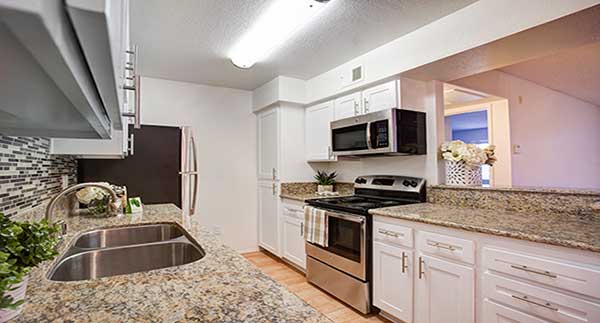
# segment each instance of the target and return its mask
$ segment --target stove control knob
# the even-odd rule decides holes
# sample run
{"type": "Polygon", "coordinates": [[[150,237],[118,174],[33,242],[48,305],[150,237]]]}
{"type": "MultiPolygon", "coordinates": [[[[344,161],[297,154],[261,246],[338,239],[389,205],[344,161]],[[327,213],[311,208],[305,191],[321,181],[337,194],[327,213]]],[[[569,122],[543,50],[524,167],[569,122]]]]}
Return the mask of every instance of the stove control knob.
{"type": "Polygon", "coordinates": [[[411,181],[410,184],[412,187],[417,187],[418,184],[417,181],[411,181]]]}
{"type": "Polygon", "coordinates": [[[355,183],[358,184],[366,184],[367,182],[367,180],[365,178],[359,177],[357,179],[356,177],[355,183]]]}
{"type": "Polygon", "coordinates": [[[408,180],[404,180],[402,184],[405,186],[410,186],[411,184],[408,180]]]}

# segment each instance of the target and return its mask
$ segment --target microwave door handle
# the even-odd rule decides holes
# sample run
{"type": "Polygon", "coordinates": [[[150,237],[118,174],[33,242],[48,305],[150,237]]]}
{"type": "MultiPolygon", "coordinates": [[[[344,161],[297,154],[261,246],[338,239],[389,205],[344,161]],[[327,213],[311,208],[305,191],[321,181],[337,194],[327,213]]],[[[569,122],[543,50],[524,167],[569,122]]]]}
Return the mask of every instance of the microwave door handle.
{"type": "Polygon", "coordinates": [[[367,148],[370,150],[371,148],[372,150],[371,137],[371,122],[367,122],[366,135],[367,148]]]}

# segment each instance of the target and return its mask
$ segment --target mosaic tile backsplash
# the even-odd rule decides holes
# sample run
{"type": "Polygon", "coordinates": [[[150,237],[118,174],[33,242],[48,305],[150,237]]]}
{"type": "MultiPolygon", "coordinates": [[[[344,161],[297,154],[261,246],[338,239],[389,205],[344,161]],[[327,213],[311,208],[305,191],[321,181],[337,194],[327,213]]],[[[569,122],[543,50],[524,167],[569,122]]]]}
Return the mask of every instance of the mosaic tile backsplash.
{"type": "Polygon", "coordinates": [[[0,212],[8,216],[12,216],[18,213],[29,210],[44,203],[61,190],[62,175],[69,175],[69,185],[77,182],[77,162],[75,158],[70,156],[56,156],[50,155],[50,139],[31,137],[8,137],[0,134],[0,212]]]}

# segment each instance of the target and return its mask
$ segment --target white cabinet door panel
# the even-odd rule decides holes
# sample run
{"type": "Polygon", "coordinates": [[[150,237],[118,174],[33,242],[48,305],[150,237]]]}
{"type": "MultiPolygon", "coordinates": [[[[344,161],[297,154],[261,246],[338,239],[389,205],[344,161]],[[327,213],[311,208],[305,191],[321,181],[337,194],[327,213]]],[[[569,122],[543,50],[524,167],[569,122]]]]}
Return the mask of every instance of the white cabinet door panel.
{"type": "Polygon", "coordinates": [[[387,245],[377,241],[373,243],[373,304],[382,310],[407,323],[412,323],[413,317],[413,252],[403,248],[387,245]]]}
{"type": "Polygon", "coordinates": [[[415,288],[416,312],[415,321],[421,323],[474,323],[475,312],[474,311],[474,288],[475,276],[474,269],[432,257],[419,253],[419,258],[417,259],[416,268],[415,288]]]}
{"type": "Polygon", "coordinates": [[[363,113],[367,113],[374,112],[382,110],[394,108],[398,107],[398,90],[397,81],[392,81],[367,89],[362,92],[363,104],[363,113]]]}
{"type": "Polygon", "coordinates": [[[305,122],[306,148],[306,159],[309,161],[328,161],[336,159],[332,156],[331,144],[330,123],[334,118],[334,101],[329,101],[306,109],[305,122]]]}
{"type": "Polygon", "coordinates": [[[335,100],[335,105],[334,109],[335,111],[335,115],[334,119],[338,120],[355,116],[361,114],[362,110],[361,93],[357,92],[339,98],[335,100]]]}
{"type": "Polygon", "coordinates": [[[306,266],[305,264],[306,260],[305,246],[303,232],[303,221],[291,216],[284,215],[282,226],[282,257],[295,264],[304,270],[306,266]]]}
{"type": "Polygon", "coordinates": [[[278,205],[278,199],[277,184],[274,182],[259,182],[258,186],[259,204],[259,245],[265,249],[277,255],[278,253],[278,219],[277,215],[278,205]]]}
{"type": "Polygon", "coordinates": [[[258,162],[259,170],[258,178],[261,179],[277,180],[278,162],[278,150],[279,126],[278,109],[271,109],[258,114],[258,138],[259,158],[258,162]]]}

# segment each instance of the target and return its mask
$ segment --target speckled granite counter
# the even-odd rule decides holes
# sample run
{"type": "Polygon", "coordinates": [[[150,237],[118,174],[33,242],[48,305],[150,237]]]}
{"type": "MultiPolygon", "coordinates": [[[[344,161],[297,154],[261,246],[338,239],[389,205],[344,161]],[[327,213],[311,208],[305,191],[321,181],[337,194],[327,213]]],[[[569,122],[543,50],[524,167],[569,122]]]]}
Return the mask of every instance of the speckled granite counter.
{"type": "MultiPolygon", "coordinates": [[[[86,281],[60,282],[49,281],[45,276],[52,263],[48,262],[32,271],[27,291],[27,302],[22,313],[14,322],[331,322],[276,282],[262,273],[234,250],[222,244],[219,239],[201,225],[193,224],[189,231],[206,251],[206,256],[201,260],[186,265],[126,275],[115,276],[86,281]]],[[[172,204],[164,205],[146,205],[143,216],[102,219],[75,217],[68,219],[69,233],[60,249],[61,254],[78,232],[98,227],[123,225],[135,223],[180,222],[180,210],[172,204]]]]}
{"type": "MultiPolygon", "coordinates": [[[[324,198],[329,196],[322,196],[316,194],[317,188],[317,184],[313,182],[298,182],[294,183],[281,183],[281,192],[280,197],[299,201],[305,201],[309,199],[320,198],[324,198]]],[[[330,196],[331,197],[348,196],[352,196],[354,193],[354,183],[336,183],[334,186],[334,190],[340,194],[335,196],[330,196]]]]}
{"type": "Polygon", "coordinates": [[[487,209],[478,209],[427,203],[399,206],[370,210],[370,214],[385,216],[460,229],[531,241],[587,250],[596,252],[600,252],[600,216],[586,214],[576,215],[561,213],[546,213],[538,215],[487,209]]]}

